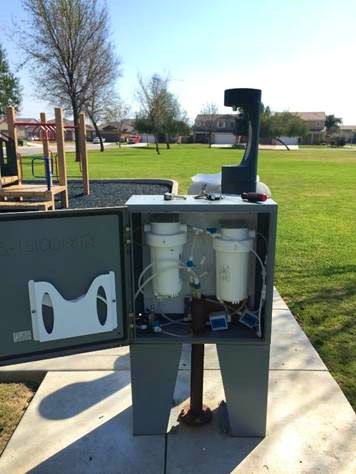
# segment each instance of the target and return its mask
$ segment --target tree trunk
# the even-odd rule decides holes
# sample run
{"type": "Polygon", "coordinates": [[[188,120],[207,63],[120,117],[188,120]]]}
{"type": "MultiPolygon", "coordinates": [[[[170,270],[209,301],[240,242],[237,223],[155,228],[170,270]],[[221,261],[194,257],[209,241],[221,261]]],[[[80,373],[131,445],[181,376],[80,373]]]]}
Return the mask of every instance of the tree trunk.
{"type": "Polygon", "coordinates": [[[290,149],[287,144],[278,137],[274,137],[274,139],[280,143],[284,146],[285,146],[288,151],[290,151],[290,149]]]}
{"type": "Polygon", "coordinates": [[[169,137],[170,136],[166,135],[166,148],[169,149],[170,149],[169,137]]]}
{"type": "Polygon", "coordinates": [[[155,135],[155,142],[156,152],[159,156],[160,154],[159,146],[158,139],[155,135]]]}
{"type": "Polygon", "coordinates": [[[93,117],[90,114],[89,116],[95,130],[96,134],[97,137],[98,135],[100,142],[100,151],[103,152],[104,152],[104,145],[103,143],[101,134],[97,124],[93,117]]]}
{"type": "Polygon", "coordinates": [[[208,147],[211,148],[211,142],[212,132],[208,132],[208,147]]]}
{"type": "Polygon", "coordinates": [[[73,123],[75,127],[74,131],[75,135],[75,159],[76,163],[81,161],[80,151],[79,130],[79,113],[78,109],[77,104],[73,99],[72,101],[73,122],[73,123]]]}

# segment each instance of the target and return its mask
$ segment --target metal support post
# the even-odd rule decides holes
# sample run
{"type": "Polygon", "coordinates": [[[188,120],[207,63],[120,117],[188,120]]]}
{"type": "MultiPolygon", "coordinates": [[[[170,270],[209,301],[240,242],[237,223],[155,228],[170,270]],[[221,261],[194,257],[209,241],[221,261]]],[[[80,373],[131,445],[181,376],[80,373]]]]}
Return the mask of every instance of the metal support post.
{"type": "Polygon", "coordinates": [[[191,426],[201,426],[211,421],[212,415],[210,408],[203,404],[203,386],[204,364],[204,344],[191,344],[191,367],[190,402],[181,412],[178,417],[179,421],[191,426]]]}

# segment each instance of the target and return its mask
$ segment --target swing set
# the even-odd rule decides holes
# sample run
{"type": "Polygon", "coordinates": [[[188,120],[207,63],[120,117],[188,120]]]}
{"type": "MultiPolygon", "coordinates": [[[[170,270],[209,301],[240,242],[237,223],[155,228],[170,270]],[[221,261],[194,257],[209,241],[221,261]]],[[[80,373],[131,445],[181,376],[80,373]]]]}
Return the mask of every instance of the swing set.
{"type": "MultiPolygon", "coordinates": [[[[64,135],[66,129],[75,129],[75,125],[64,125],[63,118],[63,112],[61,108],[55,108],[55,123],[47,122],[46,113],[40,113],[40,122],[36,123],[23,121],[16,121],[15,109],[7,106],[6,113],[8,129],[7,134],[0,132],[0,211],[5,210],[55,210],[56,196],[60,198],[62,208],[69,208],[68,189],[64,135]],[[35,130],[40,129],[43,151],[43,160],[46,182],[42,183],[26,182],[24,179],[22,158],[18,151],[17,128],[22,126],[31,127],[35,130]],[[55,154],[49,150],[49,134],[55,134],[57,149],[55,154]],[[55,167],[57,173],[52,173],[55,167]]],[[[83,194],[88,195],[90,191],[88,167],[88,159],[86,143],[86,130],[84,113],[80,113],[78,126],[79,132],[80,160],[83,184],[83,194]]],[[[34,175],[34,160],[32,160],[32,169],[34,175]]]]}

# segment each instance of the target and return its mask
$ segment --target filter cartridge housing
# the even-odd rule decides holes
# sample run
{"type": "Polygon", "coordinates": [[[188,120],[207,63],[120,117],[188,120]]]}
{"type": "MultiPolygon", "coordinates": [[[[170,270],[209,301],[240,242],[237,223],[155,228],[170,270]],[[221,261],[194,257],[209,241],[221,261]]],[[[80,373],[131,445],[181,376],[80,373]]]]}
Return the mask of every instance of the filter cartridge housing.
{"type": "Polygon", "coordinates": [[[235,222],[235,227],[230,226],[222,227],[220,235],[214,239],[213,246],[216,252],[216,297],[224,301],[234,303],[238,303],[248,297],[248,279],[249,273],[250,251],[253,247],[253,239],[247,227],[244,223],[239,223],[239,228],[235,222]]]}
{"type": "Polygon", "coordinates": [[[145,226],[146,236],[146,242],[150,248],[153,278],[153,291],[155,296],[160,297],[174,297],[178,295],[182,288],[182,282],[180,276],[180,270],[179,266],[182,262],[183,247],[187,240],[187,226],[179,223],[181,222],[151,222],[150,226],[145,226]]]}

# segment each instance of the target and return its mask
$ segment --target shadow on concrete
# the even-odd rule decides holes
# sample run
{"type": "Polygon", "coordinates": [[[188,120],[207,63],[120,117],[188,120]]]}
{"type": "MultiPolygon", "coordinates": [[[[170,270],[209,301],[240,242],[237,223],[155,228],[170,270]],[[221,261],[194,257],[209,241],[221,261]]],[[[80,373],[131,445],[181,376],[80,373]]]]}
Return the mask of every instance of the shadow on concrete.
{"type": "Polygon", "coordinates": [[[175,426],[168,435],[167,458],[167,463],[166,472],[172,474],[180,474],[197,472],[207,474],[229,474],[235,470],[265,439],[257,437],[232,437],[227,433],[222,432],[220,425],[221,421],[221,413],[218,407],[212,411],[213,415],[212,421],[207,425],[200,427],[189,427],[181,423],[175,426]]]}
{"type": "MultiPolygon", "coordinates": [[[[355,472],[356,466],[353,447],[356,440],[355,420],[351,407],[346,405],[344,397],[336,383],[327,372],[282,371],[271,376],[267,434],[266,438],[231,437],[222,433],[219,429],[219,420],[218,409],[214,410],[214,417],[211,424],[194,430],[180,424],[174,427],[168,436],[167,463],[167,474],[181,474],[191,472],[197,472],[207,474],[227,474],[233,472],[277,472],[284,473],[323,472],[355,472]]],[[[187,377],[183,378],[177,399],[180,403],[188,393],[187,377]]]]}
{"type": "Polygon", "coordinates": [[[163,435],[157,436],[133,437],[132,432],[132,407],[130,406],[117,415],[47,459],[27,472],[34,474],[58,474],[62,473],[81,474],[96,474],[100,473],[111,474],[133,474],[142,473],[163,474],[165,470],[165,440],[163,435]]]}
{"type": "Polygon", "coordinates": [[[119,356],[115,359],[113,370],[118,371],[126,371],[124,370],[130,371],[130,353],[127,353],[127,354],[119,356]]]}
{"type": "Polygon", "coordinates": [[[186,473],[195,472],[195,467],[201,465],[198,471],[207,474],[228,474],[250,455],[264,439],[258,438],[233,438],[222,433],[219,429],[219,420],[218,409],[213,411],[213,423],[200,428],[193,428],[181,425],[167,436],[167,460],[165,456],[165,435],[147,436],[132,436],[132,408],[131,406],[116,416],[47,459],[27,472],[34,474],[56,474],[67,472],[74,474],[120,473],[131,474],[143,473],[148,474],[160,474],[172,472],[186,473]],[[180,451],[174,458],[175,469],[171,472],[169,459],[173,457],[169,447],[176,452],[180,451]],[[179,436],[180,444],[175,442],[179,436]],[[205,470],[200,471],[202,464],[205,470]],[[180,461],[182,465],[180,471],[180,461]]]}
{"type": "MultiPolygon", "coordinates": [[[[73,383],[65,386],[45,397],[41,402],[39,406],[39,412],[45,418],[54,420],[58,420],[70,418],[78,414],[105,399],[131,383],[130,375],[129,371],[120,371],[120,373],[114,372],[110,372],[109,374],[94,380],[73,383]]],[[[115,364],[123,365],[128,364],[129,354],[118,358],[115,364]],[[126,361],[121,360],[126,358],[126,361]]]]}

